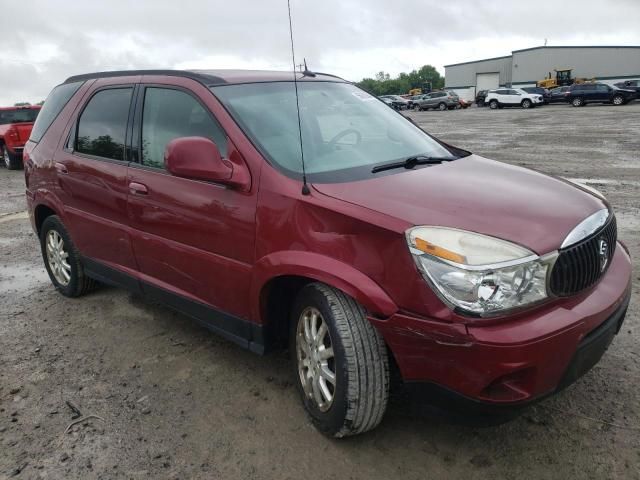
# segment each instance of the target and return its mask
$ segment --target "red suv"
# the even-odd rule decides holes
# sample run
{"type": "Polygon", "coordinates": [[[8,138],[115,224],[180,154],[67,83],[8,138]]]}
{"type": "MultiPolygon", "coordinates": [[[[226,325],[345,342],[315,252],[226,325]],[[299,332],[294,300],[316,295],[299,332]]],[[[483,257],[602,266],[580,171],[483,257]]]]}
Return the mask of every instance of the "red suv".
{"type": "Polygon", "coordinates": [[[364,432],[380,423],[387,405],[390,370],[397,370],[406,385],[423,386],[435,394],[483,409],[522,406],[561,389],[589,370],[600,358],[623,322],[629,300],[631,264],[627,248],[617,240],[616,221],[610,206],[600,194],[560,179],[480,157],[435,139],[377,99],[338,77],[322,74],[300,74],[296,85],[291,73],[243,71],[130,71],[74,76],[53,90],[45,104],[25,150],[25,178],[30,215],[52,283],[64,295],[74,297],[87,292],[97,281],[124,287],[176,308],[245,348],[260,353],[289,345],[296,382],[305,406],[318,430],[337,437],[364,432]]]}
{"type": "Polygon", "coordinates": [[[0,108],[0,156],[2,156],[2,162],[6,168],[14,170],[22,168],[22,152],[25,144],[30,135],[33,124],[40,110],[41,106],[18,106],[10,107],[0,108]]]}

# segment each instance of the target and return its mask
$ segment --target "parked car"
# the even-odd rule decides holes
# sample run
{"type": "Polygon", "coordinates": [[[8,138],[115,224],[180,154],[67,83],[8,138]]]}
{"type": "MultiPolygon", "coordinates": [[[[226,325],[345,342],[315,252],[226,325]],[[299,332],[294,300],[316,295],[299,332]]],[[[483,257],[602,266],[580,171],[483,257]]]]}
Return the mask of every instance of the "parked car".
{"type": "Polygon", "coordinates": [[[391,99],[387,98],[379,97],[379,99],[387,105],[395,110],[399,110],[391,99]]]}
{"type": "Polygon", "coordinates": [[[528,93],[533,94],[537,94],[542,96],[544,105],[549,103],[550,93],[550,92],[547,88],[537,87],[523,87],[522,90],[528,93]]]}
{"type": "Polygon", "coordinates": [[[637,98],[637,93],[633,90],[615,88],[603,83],[592,82],[594,83],[573,84],[569,89],[567,97],[567,101],[571,103],[574,107],[578,107],[583,106],[589,103],[610,103],[614,105],[623,105],[637,98]]]}
{"type": "Polygon", "coordinates": [[[411,96],[407,99],[408,103],[407,104],[407,108],[412,110],[416,108],[416,101],[421,99],[425,94],[419,94],[411,96]]]}
{"type": "Polygon", "coordinates": [[[10,107],[0,108],[0,155],[2,158],[2,164],[8,169],[14,170],[22,168],[22,152],[25,144],[30,135],[33,124],[40,110],[40,106],[20,106],[18,107],[10,107]]]}
{"type": "Polygon", "coordinates": [[[434,109],[442,111],[455,108],[459,103],[459,98],[454,92],[438,91],[423,95],[421,99],[414,101],[415,108],[419,111],[434,109]]]}
{"type": "Polygon", "coordinates": [[[599,193],[535,171],[493,161],[438,141],[349,82],[324,74],[307,77],[292,88],[290,72],[154,71],[92,73],[69,78],[50,93],[24,150],[26,197],[31,224],[40,241],[44,265],[55,288],[64,296],[79,297],[101,282],[124,287],[191,316],[242,347],[262,353],[289,346],[296,387],[314,425],[325,434],[338,437],[369,431],[381,422],[389,397],[391,364],[408,387],[422,389],[470,409],[497,410],[526,406],[569,385],[596,364],[622,325],[629,300],[632,268],[627,248],[617,240],[616,220],[611,206],[599,193]]]}
{"type": "Polygon", "coordinates": [[[475,102],[478,107],[482,107],[486,105],[485,100],[488,90],[479,90],[476,95],[475,102]]]}
{"type": "Polygon", "coordinates": [[[459,105],[455,108],[460,108],[465,109],[471,106],[474,103],[471,101],[460,98],[459,101],[459,105]]]}
{"type": "Polygon", "coordinates": [[[513,88],[501,88],[494,90],[489,90],[485,99],[485,101],[491,109],[495,109],[505,107],[515,107],[530,108],[544,104],[543,101],[542,95],[528,93],[521,89],[513,88]]]}
{"type": "Polygon", "coordinates": [[[381,99],[392,106],[395,110],[403,110],[407,109],[409,104],[408,100],[398,95],[384,95],[379,97],[381,99]]]}
{"type": "Polygon", "coordinates": [[[550,89],[549,103],[567,103],[568,101],[567,99],[569,95],[569,86],[560,86],[562,87],[557,87],[551,90],[550,89]]]}
{"type": "Polygon", "coordinates": [[[635,91],[637,95],[640,94],[640,80],[627,80],[625,81],[616,83],[613,85],[617,88],[627,90],[631,90],[635,91]]]}

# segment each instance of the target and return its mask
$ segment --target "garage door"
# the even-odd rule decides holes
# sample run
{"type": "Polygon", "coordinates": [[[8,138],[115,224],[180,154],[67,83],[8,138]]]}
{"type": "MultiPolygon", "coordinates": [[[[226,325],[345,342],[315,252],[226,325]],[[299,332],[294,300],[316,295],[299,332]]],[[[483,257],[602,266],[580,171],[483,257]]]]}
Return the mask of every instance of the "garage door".
{"type": "Polygon", "coordinates": [[[482,90],[486,90],[495,89],[499,87],[499,73],[495,72],[496,73],[478,73],[476,77],[476,92],[482,90]]]}

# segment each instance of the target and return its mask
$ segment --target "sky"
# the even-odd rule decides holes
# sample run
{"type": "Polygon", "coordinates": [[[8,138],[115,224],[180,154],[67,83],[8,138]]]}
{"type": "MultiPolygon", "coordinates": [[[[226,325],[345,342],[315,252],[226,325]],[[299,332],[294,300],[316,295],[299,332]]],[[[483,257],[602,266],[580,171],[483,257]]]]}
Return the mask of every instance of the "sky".
{"type": "MultiPolygon", "coordinates": [[[[26,101],[33,103],[43,100],[51,89],[71,75],[104,70],[158,68],[233,68],[290,70],[292,63],[286,0],[172,0],[108,0],[0,0],[3,27],[0,36],[0,106],[26,101]]],[[[444,75],[444,65],[478,59],[507,55],[513,50],[543,45],[546,39],[549,45],[640,45],[640,0],[617,0],[611,3],[600,0],[569,0],[535,7],[530,1],[464,0],[451,1],[433,0],[291,0],[296,59],[306,58],[310,69],[338,75],[354,82],[383,70],[394,75],[431,63],[444,75]]]]}

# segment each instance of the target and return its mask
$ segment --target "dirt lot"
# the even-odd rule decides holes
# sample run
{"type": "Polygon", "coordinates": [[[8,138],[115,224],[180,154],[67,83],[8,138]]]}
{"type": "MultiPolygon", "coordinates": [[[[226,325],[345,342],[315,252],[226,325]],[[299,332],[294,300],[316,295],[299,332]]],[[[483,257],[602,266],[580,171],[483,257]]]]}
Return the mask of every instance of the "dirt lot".
{"type": "MultiPolygon", "coordinates": [[[[236,478],[369,478],[582,478],[640,479],[640,267],[634,270],[634,295],[626,323],[600,364],[571,388],[533,408],[514,421],[499,426],[481,427],[451,422],[406,399],[394,400],[382,425],[371,434],[340,441],[328,440],[312,429],[299,403],[284,354],[258,357],[206,331],[184,317],[119,290],[105,287],[82,299],[69,300],[55,293],[43,268],[37,241],[26,220],[22,173],[2,170],[0,177],[0,478],[236,478]],[[66,430],[73,414],[65,401],[73,402],[84,414],[100,416],[66,430]]],[[[630,106],[546,107],[530,111],[477,109],[409,114],[421,125],[444,140],[489,157],[567,177],[584,179],[607,195],[617,212],[620,235],[638,260],[640,252],[640,102],[630,106]]]]}

